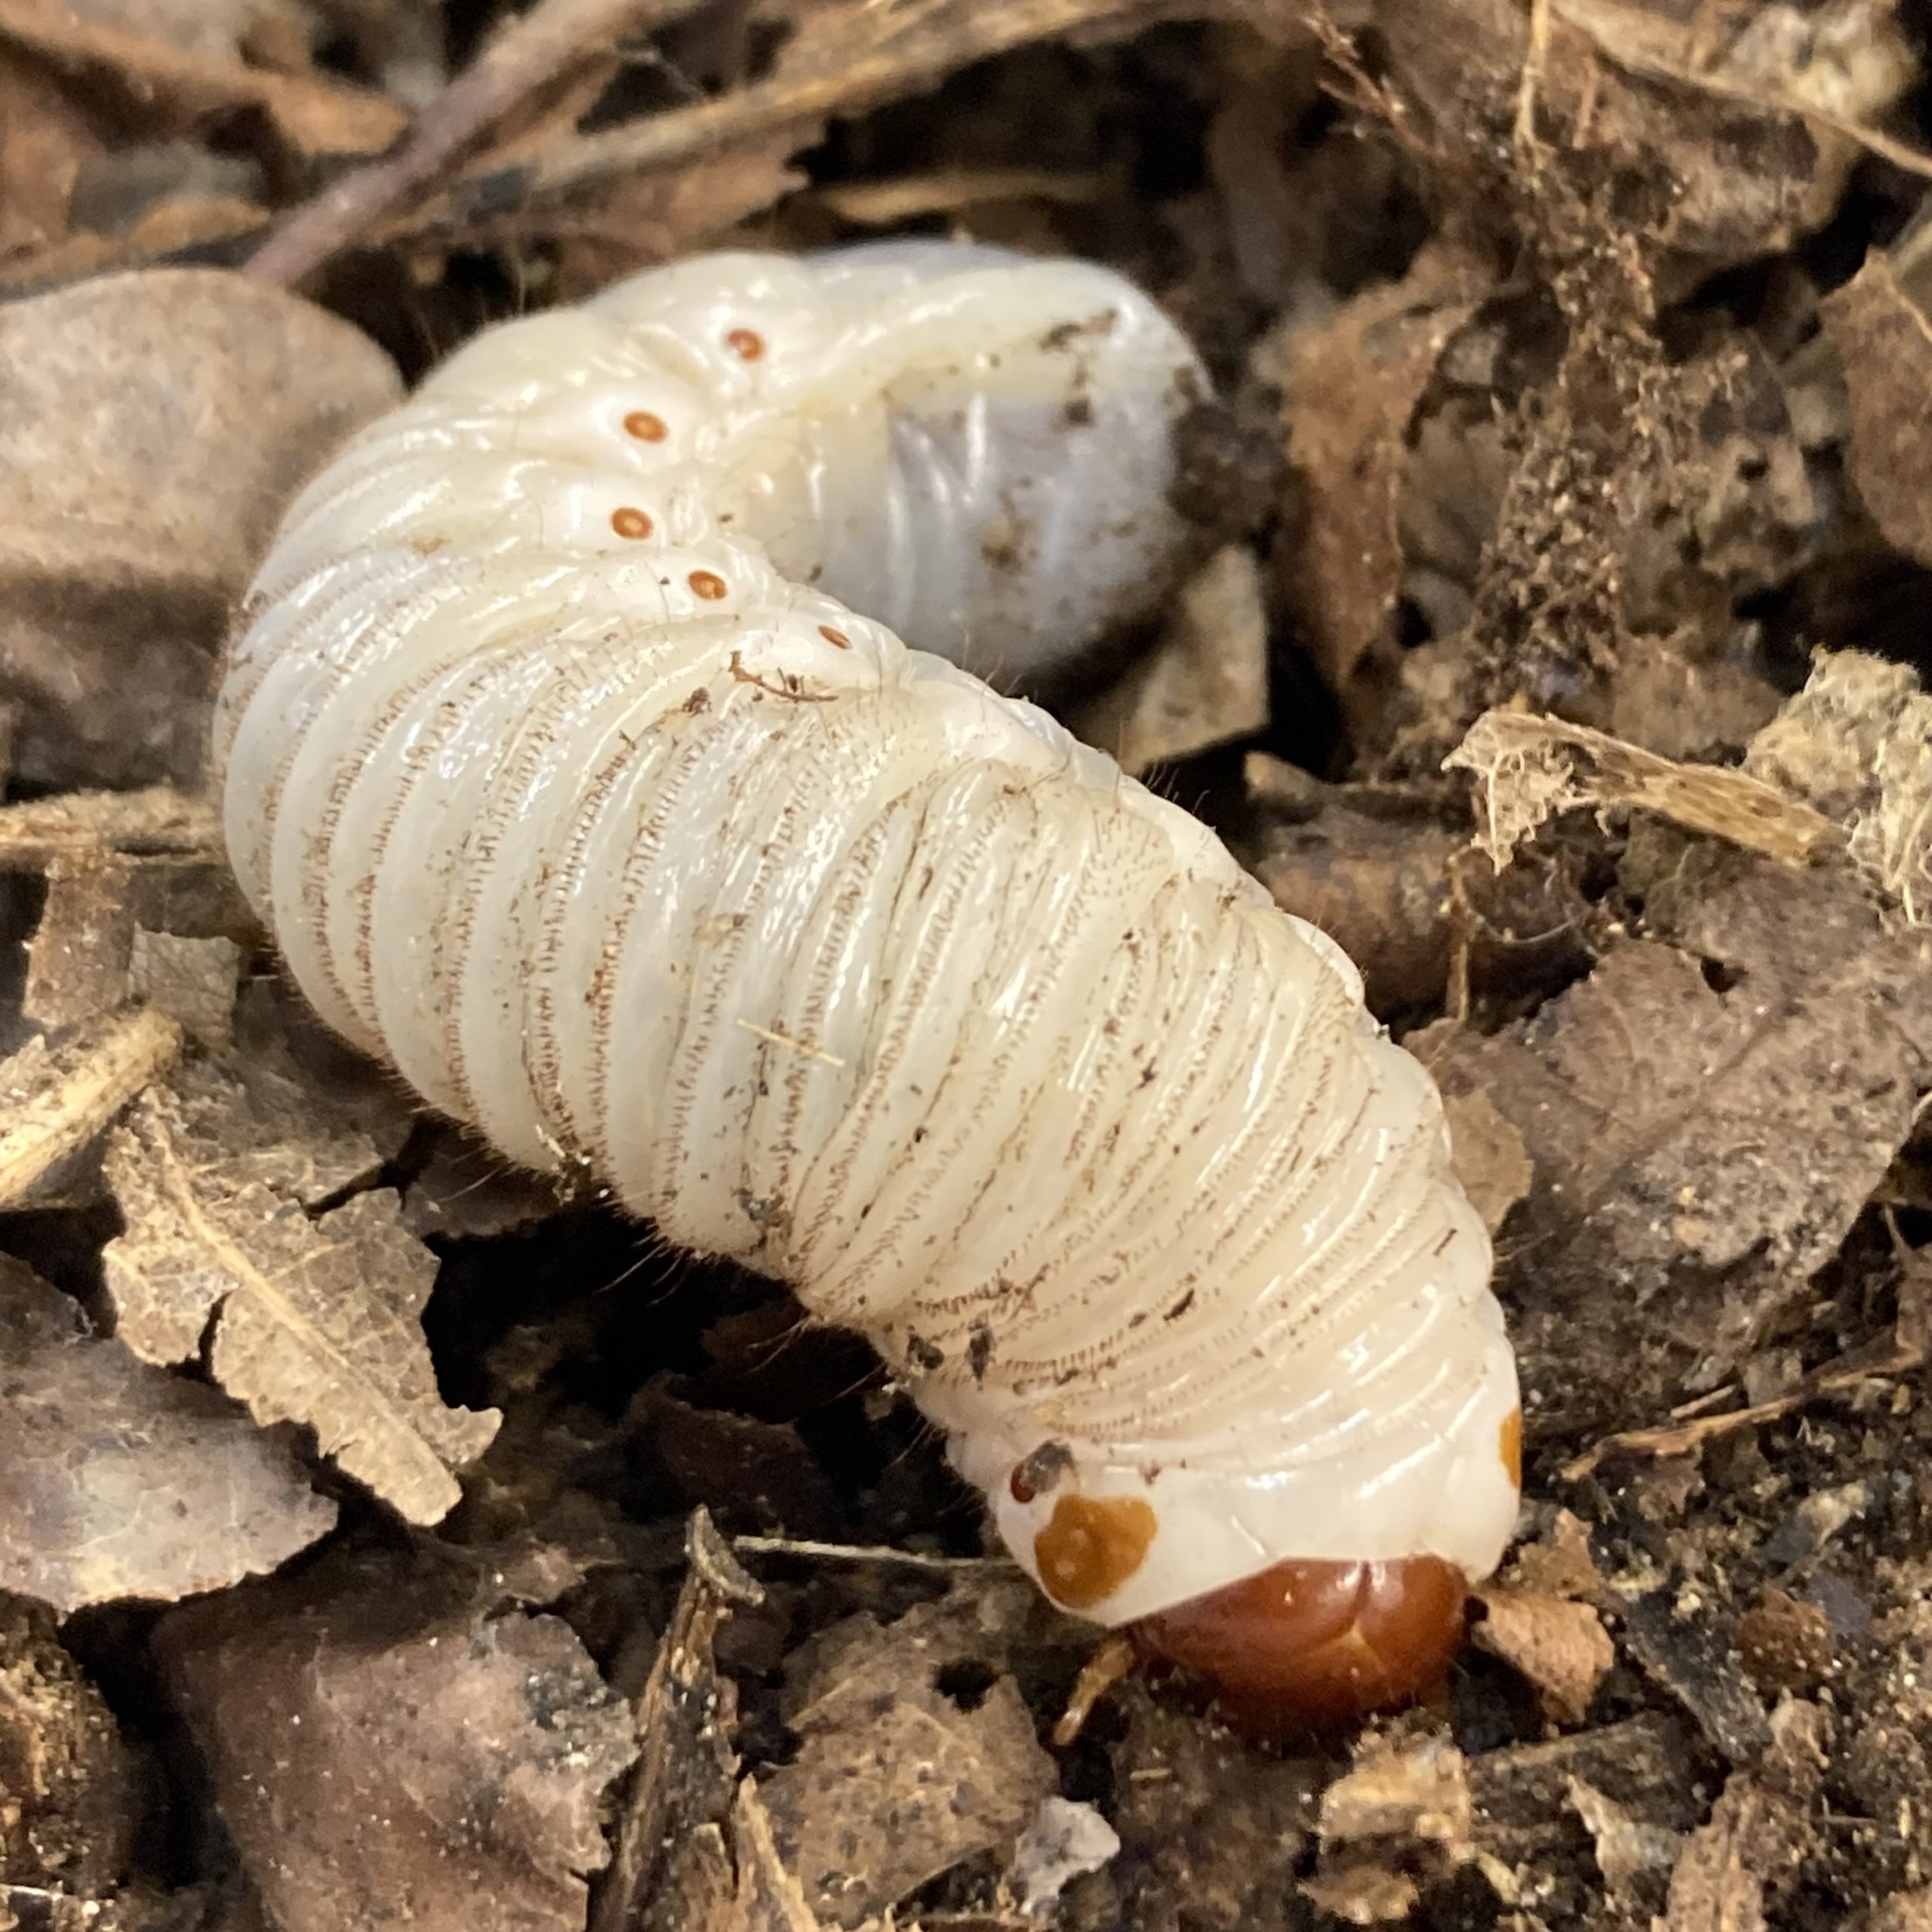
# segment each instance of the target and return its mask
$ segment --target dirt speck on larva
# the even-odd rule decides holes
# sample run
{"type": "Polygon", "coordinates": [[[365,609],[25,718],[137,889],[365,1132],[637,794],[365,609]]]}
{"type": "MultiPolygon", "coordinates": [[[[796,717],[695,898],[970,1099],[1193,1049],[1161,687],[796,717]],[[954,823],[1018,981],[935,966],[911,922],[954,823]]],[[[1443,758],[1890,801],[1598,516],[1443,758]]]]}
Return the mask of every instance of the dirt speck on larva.
{"type": "MultiPolygon", "coordinates": [[[[415,1924],[640,1932],[924,1924],[934,1932],[1236,1932],[1273,1925],[1907,1932],[1927,1922],[1932,1860],[1932,956],[1926,616],[1932,605],[1926,26],[1908,5],[1397,0],[1164,15],[1103,0],[940,6],[912,26],[858,1],[721,7],[376,2],[318,23],[300,8],[118,5],[14,23],[0,88],[0,1922],[137,1931],[214,1922],[327,1932],[415,1924]],[[1179,1680],[1134,1675],[1057,1752],[1046,1743],[1097,1639],[1014,1568],[908,1400],[863,1347],[728,1263],[688,1257],[617,1215],[584,1175],[515,1173],[327,1034],[292,995],[229,877],[203,776],[215,668],[254,561],[294,491],[349,434],[478,329],[695,250],[949,233],[1124,270],[1190,332],[1215,381],[1182,421],[1173,501],[1195,531],[1186,586],[1056,696],[1062,714],[1220,832],[1272,894],[1356,958],[1372,1009],[1434,1072],[1521,1355],[1526,1499],[1518,1541],[1436,1697],[1339,1736],[1244,1743],[1179,1680]]],[[[983,1377],[1001,1360],[996,1310],[956,1350],[908,1346],[915,1371],[983,1377]]],[[[709,349],[760,383],[784,340],[734,323],[709,349]]],[[[624,460],[661,463],[666,420],[626,399],[624,460]]],[[[1020,518],[993,561],[1046,554],[1020,518]]],[[[680,583],[715,612],[732,586],[703,572],[680,583]]]]}

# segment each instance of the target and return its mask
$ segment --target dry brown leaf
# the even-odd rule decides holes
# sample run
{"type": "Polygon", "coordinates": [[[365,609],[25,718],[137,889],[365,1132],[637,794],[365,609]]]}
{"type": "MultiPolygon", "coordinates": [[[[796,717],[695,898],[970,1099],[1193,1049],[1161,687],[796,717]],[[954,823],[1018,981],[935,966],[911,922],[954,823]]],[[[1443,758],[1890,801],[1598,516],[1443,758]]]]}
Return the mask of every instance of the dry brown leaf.
{"type": "Polygon", "coordinates": [[[771,208],[808,178],[792,162],[799,143],[794,137],[745,143],[705,158],[701,164],[660,176],[647,175],[617,180],[591,205],[470,219],[466,226],[448,232],[432,229],[425,237],[440,245],[525,245],[542,238],[557,248],[558,295],[564,300],[583,299],[624,275],[723,240],[737,224],[771,208]]]}
{"type": "Polygon", "coordinates": [[[1446,345],[1472,312],[1482,283],[1474,269],[1454,257],[1426,253],[1403,282],[1372,290],[1346,305],[1320,331],[1286,344],[1283,408],[1292,464],[1304,481],[1307,503],[1306,539],[1287,561],[1291,573],[1284,587],[1303,617],[1315,663],[1352,715],[1372,700],[1374,684],[1392,675],[1397,652],[1394,621],[1404,570],[1398,528],[1409,425],[1446,345]]]}
{"type": "Polygon", "coordinates": [[[995,202],[1040,201],[1077,205],[1101,200],[1109,185],[1103,176],[1023,167],[992,168],[967,166],[927,173],[829,183],[813,189],[811,199],[842,220],[861,226],[897,227],[925,214],[952,214],[995,202]]]}
{"type": "Polygon", "coordinates": [[[168,1088],[147,1093],[109,1143],[104,1168],[128,1229],[105,1250],[103,1264],[123,1339],[145,1361],[172,1364],[197,1354],[212,1323],[208,1358],[215,1379],[265,1424],[291,1419],[314,1428],[320,1447],[414,1522],[438,1521],[460,1494],[451,1471],[475,1460],[496,1432],[497,1414],[445,1407],[417,1321],[436,1276],[433,1257],[401,1226],[393,1194],[369,1192],[312,1221],[292,1192],[266,1182],[263,1153],[225,1135],[208,1108],[168,1088]]]}
{"type": "Polygon", "coordinates": [[[57,75],[110,91],[119,112],[151,134],[167,134],[216,129],[245,109],[261,112],[294,152],[307,156],[366,155],[389,146],[407,123],[404,110],[387,97],[317,75],[281,73],[243,66],[238,60],[177,46],[121,26],[86,20],[57,0],[0,0],[0,39],[32,55],[57,75]]]}
{"type": "Polygon", "coordinates": [[[1520,1336],[1531,1380],[1549,1389],[1557,1409],[1582,1420],[1668,1408],[1693,1367],[1708,1381],[1744,1356],[1764,1324],[1806,1293],[1809,1278],[1832,1257],[1909,1133],[1932,1072],[1932,940],[1920,931],[1887,930],[1851,878],[1818,869],[1804,872],[1658,828],[1630,844],[1623,873],[1657,937],[1617,943],[1590,975],[1527,1020],[1486,1038],[1444,1023],[1410,1038],[1451,1097],[1478,1091],[1515,1127],[1533,1161],[1535,1183],[1512,1220],[1503,1278],[1524,1284],[1520,1336]]]}
{"type": "Polygon", "coordinates": [[[132,1598],[172,1601],[269,1571],[328,1532],[336,1520],[336,1504],[312,1493],[290,1447],[260,1432],[241,1411],[205,1386],[140,1363],[120,1340],[90,1337],[78,1306],[8,1257],[0,1257],[0,1328],[8,1367],[0,1421],[0,1588],[42,1599],[63,1615],[88,1604],[132,1598]]]}
{"type": "MultiPolygon", "coordinates": [[[[1597,1791],[1641,1825],[1675,1832],[1701,1819],[1709,1801],[1709,1792],[1700,1792],[1697,1755],[1687,1727],[1680,1719],[1654,1712],[1589,1730],[1478,1755],[1469,1764],[1476,1843],[1489,1857],[1533,1873],[1583,1849],[1571,1793],[1580,1783],[1597,1791]]],[[[1663,1887],[1654,1886],[1654,1903],[1662,1905],[1663,1887]]]]}
{"type": "MultiPolygon", "coordinates": [[[[1620,125],[1618,105],[1656,94],[1647,82],[1627,88],[1577,33],[1555,36],[1540,101],[1562,103],[1541,140],[1512,139],[1526,51],[1523,8],[1512,0],[1389,0],[1375,20],[1411,136],[1428,143],[1468,261],[1488,260],[1470,230],[1497,223],[1496,249],[1518,264],[1514,285],[1491,295],[1478,269],[1445,291],[1448,326],[1432,342],[1420,312],[1407,319],[1410,354],[1381,365],[1356,318],[1399,303],[1407,284],[1357,297],[1320,337],[1327,352],[1287,380],[1292,428],[1313,424],[1306,542],[1282,546],[1284,595],[1303,601],[1316,654],[1342,696],[1358,751],[1392,772],[1433,764],[1478,712],[1517,695],[1673,755],[1706,749],[1736,715],[1755,726],[1776,701],[1741,660],[1737,598],[1783,582],[1814,541],[1818,520],[1805,468],[1770,360],[1749,336],[1712,326],[1688,352],[1666,352],[1659,335],[1657,277],[1666,248],[1761,246],[1764,220],[1745,217],[1736,235],[1691,236],[1678,220],[1694,212],[1684,168],[1709,150],[1709,102],[1692,100],[1684,127],[1620,125]],[[1626,691],[1625,659],[1647,663],[1648,689],[1626,691]],[[1668,701],[1693,692],[1721,697],[1715,710],[1668,701]]],[[[1746,163],[1731,185],[1759,194],[1765,170],[1746,163]]],[[[1424,254],[1409,283],[1446,256],[1424,254]]]]}
{"type": "Polygon", "coordinates": [[[1038,1746],[1033,1721],[1011,1678],[1001,1675],[969,1709],[940,1687],[949,1666],[984,1660],[968,1607],[944,1601],[918,1606],[883,1630],[869,1616],[851,1618],[810,1641],[789,1660],[786,1721],[802,1741],[793,1761],[761,1780],[758,1796],[771,1816],[780,1854],[820,1918],[854,1927],[964,1859],[1013,1844],[1056,1782],[1053,1761],[1038,1746]]]}
{"type": "Polygon", "coordinates": [[[733,1841],[738,1866],[736,1896],[706,1932],[820,1932],[823,1923],[814,1912],[804,1888],[788,1866],[778,1844],[775,1826],[762,1802],[756,1782],[746,1778],[740,1787],[733,1820],[733,1841]]]}
{"type": "Polygon", "coordinates": [[[242,955],[235,942],[224,937],[191,937],[137,927],[134,934],[129,962],[129,977],[134,994],[143,1004],[172,1016],[203,1046],[217,1048],[227,1045],[232,1038],[242,955]]]}
{"type": "Polygon", "coordinates": [[[59,1164],[82,1152],[131,1101],[175,1060],[183,1041],[178,1023],[157,1011],[137,1010],[81,1029],[54,1047],[37,1037],[0,1065],[0,1208],[20,1205],[59,1164]]]}
{"type": "Polygon", "coordinates": [[[294,488],[352,429],[396,399],[399,383],[386,356],[347,325],[291,297],[214,271],[163,270],[107,278],[0,309],[0,691],[21,709],[14,777],[40,786],[131,785],[195,777],[204,753],[215,659],[236,597],[294,488]]]}
{"type": "Polygon", "coordinates": [[[0,264],[0,298],[13,299],[41,296],[81,281],[141,268],[171,259],[219,255],[226,248],[266,228],[269,217],[259,205],[235,197],[184,195],[158,202],[124,229],[106,233],[84,230],[0,264]]]}
{"type": "Polygon", "coordinates": [[[1535,1173],[1521,1134],[1480,1089],[1444,1097],[1444,1109],[1457,1176],[1493,1237],[1517,1202],[1527,1197],[1535,1173]]]}
{"type": "Polygon", "coordinates": [[[1500,870],[1518,844],[1551,817],[1583,807],[1630,806],[1656,813],[1690,830],[1709,833],[1790,865],[1801,865],[1844,843],[1838,824],[1746,773],[1721,767],[1681,764],[1586,728],[1521,711],[1497,709],[1479,716],[1444,766],[1475,774],[1481,801],[1478,844],[1500,870]]]}
{"type": "MultiPolygon", "coordinates": [[[[310,21],[285,0],[68,0],[69,11],[79,20],[94,26],[112,28],[203,58],[231,61],[242,57],[244,48],[275,32],[285,45],[297,45],[310,21]]],[[[294,65],[306,65],[305,45],[294,65]]]]}
{"type": "Polygon", "coordinates": [[[1886,256],[1874,251],[1854,280],[1826,298],[1820,306],[1821,320],[1843,369],[1852,417],[1847,465],[1860,497],[1887,541],[1921,564],[1932,563],[1932,462],[1921,429],[1926,397],[1932,389],[1932,325],[1895,278],[1886,256]]]}
{"type": "Polygon", "coordinates": [[[1534,1540],[1520,1545],[1512,1554],[1507,1574],[1508,1581],[1535,1592],[1595,1603],[1604,1600],[1606,1587],[1592,1552],[1587,1527],[1570,1510],[1558,1508],[1534,1540]]]}
{"type": "MultiPolygon", "coordinates": [[[[1705,756],[1756,728],[1776,707],[1770,688],[1743,662],[1738,598],[1785,580],[1815,539],[1817,516],[1808,476],[1769,361],[1748,337],[1719,335],[1703,354],[1672,359],[1657,340],[1657,291],[1634,242],[1586,205],[1567,211],[1575,257],[1553,273],[1549,304],[1520,324],[1527,341],[1475,358],[1503,368],[1548,355],[1550,331],[1561,346],[1546,377],[1489,376],[1512,461],[1480,549],[1461,632],[1433,638],[1403,658],[1397,752],[1412,763],[1435,763],[1481,711],[1520,702],[1625,736],[1656,754],[1705,756]]],[[[1460,362],[1489,332],[1485,312],[1444,358],[1445,380],[1460,362]]]]}
{"type": "Polygon", "coordinates": [[[1857,1932],[1932,1932],[1932,1886],[1892,1894],[1872,1909],[1869,1915],[1857,1921],[1857,1932]]]}
{"type": "Polygon", "coordinates": [[[189,1060],[171,1075],[169,1100],[186,1134],[198,1144],[233,1161],[237,1175],[263,1185],[312,1213],[349,1191],[368,1187],[379,1174],[384,1156],[352,1109],[337,1106],[324,1085],[304,1077],[282,1037],[257,1023],[251,1023],[237,1049],[229,1055],[189,1060]]]}
{"type": "Polygon", "coordinates": [[[605,1790],[637,1755],[629,1715],[568,1625],[553,1616],[500,1611],[476,1567],[425,1551],[336,1555],[297,1576],[245,1586],[170,1615],[158,1638],[176,1701],[208,1765],[226,1831],[281,1932],[414,1927],[421,1932],[463,1932],[511,1924],[532,1932],[582,1932],[588,1875],[609,1858],[601,1825],[605,1790]]]}
{"type": "MultiPolygon", "coordinates": [[[[380,238],[451,242],[512,211],[522,232],[570,232],[571,212],[632,184],[648,192],[650,175],[682,169],[700,176],[741,152],[757,157],[751,174],[771,183],[775,168],[821,140],[824,120],[928,91],[959,69],[1058,35],[1123,29],[1144,20],[1158,8],[1149,0],[909,0],[888,7],[848,3],[786,14],[792,32],[769,75],[746,85],[654,115],[642,115],[560,143],[531,164],[499,170],[487,160],[461,175],[448,193],[379,227],[380,238]]],[[[699,180],[691,185],[700,204],[708,192],[699,180]]]]}
{"type": "Polygon", "coordinates": [[[1414,1840],[1449,1847],[1466,1842],[1473,1818],[1463,1753],[1444,1741],[1432,1740],[1406,1746],[1383,1741],[1371,1741],[1350,1770],[1324,1792],[1318,1827],[1324,1846],[1386,1839],[1414,1840]]]}
{"type": "Polygon", "coordinates": [[[1555,1722],[1578,1725],[1585,1721],[1596,1690],[1615,1661],[1614,1647],[1595,1610],[1588,1604],[1533,1592],[1492,1586],[1479,1592],[1486,1614],[1473,1632],[1476,1645],[1509,1664],[1534,1687],[1546,1715],[1555,1722]]]}
{"type": "Polygon", "coordinates": [[[1627,75],[1633,97],[1678,118],[1681,145],[1693,155],[1697,96],[1712,127],[1705,137],[1712,152],[1689,174],[1678,233],[1706,246],[1755,216],[1760,247],[1774,250],[1825,218],[1862,149],[1883,154],[1900,166],[1925,171],[1925,158],[1887,136],[1880,124],[1913,82],[1918,63],[1897,0],[1850,0],[1850,4],[1819,9],[1762,0],[1718,0],[1687,17],[1667,0],[1549,0],[1550,11],[1627,75]],[[1715,138],[1742,125],[1761,143],[1758,181],[1715,138]],[[1787,117],[1804,123],[1814,143],[1811,155],[1785,146],[1783,171],[1764,164],[1780,152],[1768,140],[1787,117]]]}
{"type": "Polygon", "coordinates": [[[1269,636],[1261,574],[1251,551],[1244,545],[1229,545],[1217,552],[1180,591],[1171,615],[1152,648],[1104,693],[1078,708],[1069,722],[1079,737],[1112,755],[1129,776],[1140,777],[1154,764],[1179,760],[1263,730],[1268,723],[1269,636]]]}
{"type": "Polygon", "coordinates": [[[1381,0],[1375,23],[1387,52],[1389,83],[1418,139],[1429,139],[1475,177],[1460,184],[1472,201],[1487,192],[1502,205],[1552,169],[1619,172],[1621,220],[1652,247],[1709,266],[1775,252],[1826,217],[1862,149],[1881,152],[1907,168],[1926,163],[1879,124],[1914,78],[1913,53],[1893,0],[1860,0],[1850,8],[1800,8],[1754,0],[1541,0],[1534,9],[1504,0],[1381,0]]]}
{"type": "Polygon", "coordinates": [[[1576,865],[1560,850],[1539,852],[1502,873],[1472,857],[1461,803],[1442,783],[1401,787],[1324,783],[1263,753],[1250,753],[1243,770],[1254,814],[1248,836],[1236,841],[1237,856],[1268,886],[1278,906],[1328,932],[1361,968],[1370,1009],[1386,1020],[1460,1003],[1494,980],[1518,997],[1527,974],[1546,974],[1557,984],[1587,964],[1592,911],[1578,888],[1576,865]]]}

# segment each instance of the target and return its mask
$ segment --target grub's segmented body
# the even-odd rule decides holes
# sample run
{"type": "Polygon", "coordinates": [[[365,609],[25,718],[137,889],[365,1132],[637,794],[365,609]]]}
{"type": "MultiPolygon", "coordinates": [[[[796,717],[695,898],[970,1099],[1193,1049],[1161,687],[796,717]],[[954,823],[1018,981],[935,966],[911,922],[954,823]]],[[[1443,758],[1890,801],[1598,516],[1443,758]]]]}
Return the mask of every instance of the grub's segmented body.
{"type": "Polygon", "coordinates": [[[297,503],[259,577],[231,663],[217,727],[232,861],[300,984],[329,1022],[522,1163],[584,1162],[674,1241],[783,1278],[818,1315],[865,1331],[938,1423],[1014,1553],[1061,1601],[1108,1624],[1146,1617],[1291,1559],[1441,1558],[1470,1577],[1491,1569],[1513,1524],[1515,1381],[1481,1225],[1454,1180],[1432,1083],[1365,1016],[1354,969],[1319,934],[1276,911],[1213,836],[1052,723],[894,633],[1013,666],[1038,636],[1084,644],[1136,610],[1180,545],[1163,497],[1171,420],[1198,392],[1194,356],[1146,299],[1102,270],[925,245],[817,259],[714,257],[638,278],[588,306],[491,331],[350,445],[297,503]]]}

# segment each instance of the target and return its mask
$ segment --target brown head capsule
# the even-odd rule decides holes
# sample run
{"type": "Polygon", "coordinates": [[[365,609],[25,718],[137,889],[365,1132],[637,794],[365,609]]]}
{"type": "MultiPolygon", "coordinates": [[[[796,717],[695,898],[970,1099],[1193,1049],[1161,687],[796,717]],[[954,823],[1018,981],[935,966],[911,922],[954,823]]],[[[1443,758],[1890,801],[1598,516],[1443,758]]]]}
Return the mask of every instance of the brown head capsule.
{"type": "Polygon", "coordinates": [[[1209,1681],[1229,1721],[1253,1735],[1275,1736],[1338,1724],[1368,1712],[1411,1702],[1439,1688],[1464,1635],[1468,1584],[1461,1571],[1438,1557],[1420,1556],[1386,1561],[1285,1560],[1254,1576],[1141,1620],[1132,1632],[1143,1654],[1177,1664],[1209,1681]]]}

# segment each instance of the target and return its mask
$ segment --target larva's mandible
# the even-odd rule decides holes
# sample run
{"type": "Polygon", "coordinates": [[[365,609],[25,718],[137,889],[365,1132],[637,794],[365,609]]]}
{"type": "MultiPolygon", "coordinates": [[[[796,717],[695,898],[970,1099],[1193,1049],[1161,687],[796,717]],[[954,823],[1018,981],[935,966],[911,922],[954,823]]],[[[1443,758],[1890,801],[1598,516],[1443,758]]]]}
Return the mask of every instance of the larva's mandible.
{"type": "Polygon", "coordinates": [[[1454,1180],[1432,1084],[1366,1017],[1355,969],[1319,933],[1276,910],[1213,835],[1052,722],[894,633],[994,670],[1033,671],[1043,640],[1078,650],[1137,614],[1183,544],[1166,503],[1174,417],[1201,392],[1194,353],[1145,296],[1101,269],[925,243],[794,260],[724,254],[643,275],[587,306],[492,329],[351,444],[296,503],[254,586],[217,723],[232,860],[303,989],[329,1022],[522,1163],[584,1162],[675,1241],[782,1278],[819,1316],[864,1331],[938,1424],[1014,1554],[1058,1602],[1217,1675],[1229,1696],[1321,1709],[1396,1696],[1438,1666],[1459,1632],[1466,1583],[1494,1567],[1516,1514],[1518,1398],[1482,1226],[1454,1180]]]}

